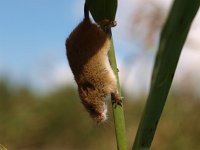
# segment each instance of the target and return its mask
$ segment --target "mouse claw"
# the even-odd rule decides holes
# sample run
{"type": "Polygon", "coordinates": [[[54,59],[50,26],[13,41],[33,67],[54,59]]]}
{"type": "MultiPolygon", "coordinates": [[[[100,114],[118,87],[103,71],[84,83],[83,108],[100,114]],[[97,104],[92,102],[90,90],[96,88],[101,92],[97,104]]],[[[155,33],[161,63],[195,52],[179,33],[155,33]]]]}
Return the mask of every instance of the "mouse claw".
{"type": "Polygon", "coordinates": [[[117,105],[123,106],[122,105],[122,101],[124,98],[125,97],[121,97],[117,94],[112,93],[111,96],[112,105],[115,105],[115,109],[117,105]]]}
{"type": "Polygon", "coordinates": [[[105,28],[105,27],[109,28],[114,27],[117,25],[117,21],[114,20],[104,19],[96,23],[99,24],[101,27],[105,28]]]}

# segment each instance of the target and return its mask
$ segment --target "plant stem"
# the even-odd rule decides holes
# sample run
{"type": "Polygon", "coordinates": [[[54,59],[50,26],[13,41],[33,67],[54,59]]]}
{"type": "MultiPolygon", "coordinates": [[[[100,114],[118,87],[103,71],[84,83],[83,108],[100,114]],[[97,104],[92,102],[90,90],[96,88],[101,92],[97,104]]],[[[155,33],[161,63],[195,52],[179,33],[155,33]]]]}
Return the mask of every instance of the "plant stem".
{"type": "Polygon", "coordinates": [[[7,150],[5,147],[0,144],[0,150],[7,150]]]}
{"type": "Polygon", "coordinates": [[[134,144],[132,150],[147,150],[150,148],[157,126],[159,120],[167,98],[168,94],[174,75],[182,48],[184,44],[191,25],[192,21],[196,14],[199,8],[200,0],[175,0],[166,22],[164,26],[162,31],[161,36],[159,47],[154,66],[152,78],[151,83],[150,91],[145,109],[139,126],[134,144]]]}
{"type": "MultiPolygon", "coordinates": [[[[123,108],[123,104],[122,106],[113,104],[112,107],[114,120],[115,128],[116,137],[117,145],[117,149],[120,150],[127,150],[126,141],[125,126],[124,115],[123,108]]],[[[111,47],[108,54],[111,66],[117,79],[118,89],[119,94],[121,95],[120,88],[118,73],[118,70],[115,55],[114,47],[112,37],[111,31],[110,30],[111,43],[111,47]]]]}

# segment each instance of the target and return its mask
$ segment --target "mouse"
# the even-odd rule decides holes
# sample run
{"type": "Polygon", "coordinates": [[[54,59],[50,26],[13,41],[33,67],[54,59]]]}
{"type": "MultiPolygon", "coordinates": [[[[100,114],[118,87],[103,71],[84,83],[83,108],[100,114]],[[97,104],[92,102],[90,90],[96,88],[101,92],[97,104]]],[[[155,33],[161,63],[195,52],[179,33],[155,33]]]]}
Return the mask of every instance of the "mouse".
{"type": "Polygon", "coordinates": [[[108,33],[106,33],[103,29],[108,28],[117,24],[112,21],[105,20],[105,22],[101,22],[102,26],[92,22],[89,16],[89,11],[86,3],[85,2],[84,11],[84,18],[72,32],[66,40],[65,47],[66,45],[66,53],[70,68],[73,74],[78,87],[78,91],[80,99],[83,105],[90,115],[93,120],[98,123],[104,122],[107,118],[107,108],[106,97],[110,95],[112,102],[121,105],[122,99],[118,93],[117,84],[117,80],[115,75],[112,69],[109,61],[108,54],[111,44],[111,39],[108,33]]]}

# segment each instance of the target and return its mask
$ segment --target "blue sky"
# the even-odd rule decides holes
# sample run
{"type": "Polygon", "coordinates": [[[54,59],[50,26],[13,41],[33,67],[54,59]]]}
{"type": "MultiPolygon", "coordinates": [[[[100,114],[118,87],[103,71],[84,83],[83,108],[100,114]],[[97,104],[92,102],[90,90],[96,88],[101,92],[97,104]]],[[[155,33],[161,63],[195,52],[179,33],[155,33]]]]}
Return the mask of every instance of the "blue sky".
{"type": "Polygon", "coordinates": [[[3,1],[5,0],[0,0],[0,65],[0,73],[7,74],[12,74],[12,78],[16,79],[23,80],[27,78],[27,74],[33,73],[35,68],[37,71],[37,66],[40,67],[40,63],[46,62],[42,59],[48,59],[48,57],[51,57],[52,61],[66,61],[65,52],[65,47],[64,43],[67,36],[71,31],[81,17],[82,14],[80,14],[80,18],[73,10],[73,5],[78,1],[72,1],[60,0],[59,3],[57,1],[41,0],[12,0],[3,1]]]}
{"type": "MultiPolygon", "coordinates": [[[[66,70],[68,66],[65,54],[65,40],[70,33],[77,24],[82,20],[83,14],[83,8],[84,0],[62,0],[58,1],[40,0],[12,0],[3,1],[5,0],[0,0],[0,69],[0,76],[6,76],[10,80],[21,83],[22,82],[32,85],[41,86],[39,82],[43,82],[44,77],[41,77],[41,73],[43,76],[51,74],[54,69],[55,65],[66,65],[66,70]]],[[[114,39],[116,49],[130,49],[130,46],[123,41],[114,39]]],[[[117,56],[123,57],[124,51],[119,53],[117,51],[117,56]]]]}
{"type": "MultiPolygon", "coordinates": [[[[49,87],[56,87],[64,84],[73,83],[73,77],[68,65],[65,53],[65,41],[67,37],[73,29],[83,18],[83,12],[84,0],[61,0],[57,1],[43,0],[0,0],[0,78],[5,77],[13,83],[25,84],[37,89],[49,89],[49,87]]],[[[140,89],[148,89],[151,75],[151,71],[155,54],[151,52],[144,52],[143,43],[138,44],[133,40],[128,39],[126,34],[129,32],[128,26],[133,26],[130,23],[130,17],[134,11],[134,7],[138,6],[143,3],[139,0],[119,0],[117,15],[116,14],[117,26],[113,30],[114,43],[120,72],[120,79],[127,89],[131,90],[135,88],[140,89]]],[[[179,67],[177,71],[177,78],[180,82],[184,81],[183,75],[186,74],[191,73],[191,79],[195,79],[194,82],[199,81],[200,76],[197,74],[199,66],[194,64],[199,64],[199,57],[193,57],[196,56],[200,56],[200,53],[194,53],[193,47],[185,48],[191,51],[183,51],[182,58],[179,66],[184,66],[192,62],[189,67],[179,67]],[[188,70],[194,68],[193,71],[188,70]]],[[[196,25],[192,28],[190,41],[196,41],[197,45],[199,43],[200,27],[199,29],[200,18],[199,16],[196,20],[196,25]]],[[[171,2],[171,0],[161,0],[163,1],[150,0],[149,4],[153,1],[162,4],[163,8],[168,9],[171,2]]],[[[199,45],[196,46],[198,50],[199,45]]]]}

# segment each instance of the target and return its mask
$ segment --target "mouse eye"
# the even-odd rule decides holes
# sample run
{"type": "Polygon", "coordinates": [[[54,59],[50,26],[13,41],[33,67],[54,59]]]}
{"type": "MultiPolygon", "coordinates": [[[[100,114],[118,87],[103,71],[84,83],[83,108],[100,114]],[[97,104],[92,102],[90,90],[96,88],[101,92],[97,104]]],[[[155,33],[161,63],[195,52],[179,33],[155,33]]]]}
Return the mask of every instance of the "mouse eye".
{"type": "Polygon", "coordinates": [[[95,109],[91,104],[88,108],[89,112],[94,113],[97,111],[95,109]]]}
{"type": "Polygon", "coordinates": [[[100,115],[100,112],[97,111],[94,106],[89,106],[88,110],[89,112],[92,116],[96,116],[100,115]]]}

